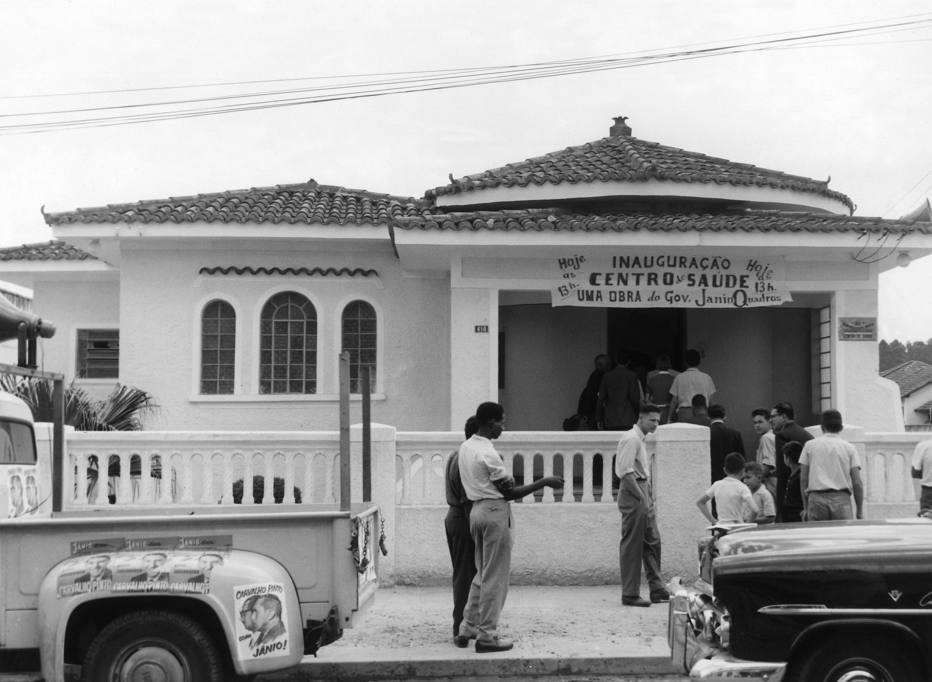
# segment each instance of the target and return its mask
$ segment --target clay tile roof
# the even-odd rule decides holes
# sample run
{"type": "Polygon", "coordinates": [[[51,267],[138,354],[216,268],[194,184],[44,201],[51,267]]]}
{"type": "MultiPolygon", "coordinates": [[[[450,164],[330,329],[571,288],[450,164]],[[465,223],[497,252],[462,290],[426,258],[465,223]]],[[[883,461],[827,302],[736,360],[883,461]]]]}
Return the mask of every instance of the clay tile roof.
{"type": "Polygon", "coordinates": [[[767,232],[792,233],[903,233],[916,232],[932,235],[932,223],[924,223],[829,214],[799,213],[780,211],[750,210],[714,213],[686,213],[640,212],[606,214],[598,213],[572,213],[536,209],[528,210],[483,211],[426,215],[395,219],[395,229],[431,231],[568,232],[616,233],[645,231],[650,232],[736,232],[750,233],[767,232]]]}
{"type": "Polygon", "coordinates": [[[416,199],[323,185],[311,180],[306,183],[293,184],[155,200],[147,200],[129,204],[117,204],[94,208],[80,208],[73,211],[43,214],[48,225],[63,225],[81,223],[215,223],[379,225],[398,217],[416,215],[426,210],[427,203],[416,199]]]}
{"type": "Polygon", "coordinates": [[[426,198],[497,187],[525,187],[529,185],[606,182],[610,181],[637,182],[660,180],[688,183],[710,183],[765,187],[811,193],[839,200],[853,210],[854,205],[851,199],[842,193],[828,189],[828,181],[821,181],[688,151],[624,135],[616,135],[599,140],[457,179],[446,185],[427,191],[426,198]]]}
{"type": "Polygon", "coordinates": [[[882,372],[881,376],[891,380],[898,384],[900,388],[901,397],[904,398],[932,382],[932,365],[919,361],[908,361],[882,372]]]}
{"type": "Polygon", "coordinates": [[[0,249],[0,261],[70,261],[97,260],[94,256],[61,241],[53,240],[46,242],[4,248],[0,249]]]}

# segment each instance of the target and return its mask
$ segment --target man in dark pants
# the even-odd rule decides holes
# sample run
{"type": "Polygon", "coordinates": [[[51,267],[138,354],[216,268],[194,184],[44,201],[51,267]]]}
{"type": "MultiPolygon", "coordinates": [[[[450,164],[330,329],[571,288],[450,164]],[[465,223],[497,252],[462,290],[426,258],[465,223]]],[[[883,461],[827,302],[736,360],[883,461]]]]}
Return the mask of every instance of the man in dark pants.
{"type": "Polygon", "coordinates": [[[619,354],[617,366],[604,374],[600,384],[596,409],[596,417],[600,429],[609,430],[626,430],[631,428],[638,416],[638,408],[641,401],[641,389],[638,377],[627,365],[628,359],[624,354],[619,354]]]}
{"type": "Polygon", "coordinates": [[[621,539],[619,545],[619,560],[622,589],[622,605],[648,607],[652,604],[668,601],[669,595],[665,588],[660,574],[661,542],[657,526],[650,484],[650,468],[644,441],[647,435],[656,430],[660,420],[660,408],[650,404],[644,404],[640,407],[638,420],[630,430],[624,433],[618,443],[615,461],[615,472],[619,479],[618,506],[622,516],[621,539]],[[640,596],[641,565],[642,561],[650,590],[650,602],[640,596]]]}
{"type": "MultiPolygon", "coordinates": [[[[445,476],[445,488],[448,511],[444,521],[446,537],[452,565],[452,582],[454,602],[453,615],[453,634],[454,638],[458,635],[472,580],[476,573],[475,560],[475,546],[469,530],[469,513],[471,506],[462,485],[457,462],[458,452],[448,458],[445,476]]],[[[470,416],[466,423],[464,431],[466,441],[478,430],[476,416],[470,416]]]]}
{"type": "Polygon", "coordinates": [[[710,420],[710,455],[711,479],[712,483],[725,477],[724,468],[725,456],[735,451],[745,457],[743,440],[739,431],[728,426],[724,423],[726,412],[724,406],[719,404],[714,404],[709,407],[708,412],[710,420]]]}
{"type": "MultiPolygon", "coordinates": [[[[783,448],[787,443],[795,441],[803,445],[814,436],[795,422],[795,414],[793,406],[788,402],[779,402],[770,410],[770,418],[775,438],[775,450],[778,454],[783,452],[783,448]]],[[[785,499],[787,483],[790,471],[782,458],[777,458],[777,497],[775,501],[777,506],[777,521],[782,521],[782,506],[785,499]]]]}

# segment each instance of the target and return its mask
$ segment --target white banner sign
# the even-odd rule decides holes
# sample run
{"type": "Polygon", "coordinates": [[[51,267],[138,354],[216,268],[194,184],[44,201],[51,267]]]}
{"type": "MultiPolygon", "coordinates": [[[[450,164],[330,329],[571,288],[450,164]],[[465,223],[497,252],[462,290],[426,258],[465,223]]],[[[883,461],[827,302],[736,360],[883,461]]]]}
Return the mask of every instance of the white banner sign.
{"type": "Polygon", "coordinates": [[[786,268],[782,259],[763,259],[752,256],[730,257],[671,255],[617,255],[593,257],[578,254],[554,259],[555,271],[559,281],[552,289],[552,306],[683,308],[735,308],[775,306],[792,300],[786,281],[786,268]]]}

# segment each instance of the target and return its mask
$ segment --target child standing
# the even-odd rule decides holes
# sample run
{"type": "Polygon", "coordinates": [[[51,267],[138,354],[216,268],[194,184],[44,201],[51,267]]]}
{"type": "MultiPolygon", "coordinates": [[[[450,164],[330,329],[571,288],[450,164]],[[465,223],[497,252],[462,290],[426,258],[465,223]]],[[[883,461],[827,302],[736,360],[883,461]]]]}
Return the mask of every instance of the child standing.
{"type": "Polygon", "coordinates": [[[799,459],[803,448],[802,444],[796,441],[790,441],[784,445],[782,452],[785,464],[790,470],[782,509],[781,520],[785,522],[801,522],[802,500],[799,459]]]}
{"type": "Polygon", "coordinates": [[[746,463],[743,476],[743,481],[749,488],[760,509],[758,516],[754,520],[759,524],[774,523],[776,512],[773,496],[763,484],[765,476],[764,466],[755,460],[746,463]]]}
{"type": "Polygon", "coordinates": [[[749,488],[742,480],[742,476],[745,466],[744,457],[736,452],[726,455],[723,468],[726,477],[715,482],[696,503],[697,506],[710,523],[738,523],[755,520],[760,509],[749,488]],[[708,502],[712,500],[715,504],[718,520],[714,517],[708,507],[708,502]]]}

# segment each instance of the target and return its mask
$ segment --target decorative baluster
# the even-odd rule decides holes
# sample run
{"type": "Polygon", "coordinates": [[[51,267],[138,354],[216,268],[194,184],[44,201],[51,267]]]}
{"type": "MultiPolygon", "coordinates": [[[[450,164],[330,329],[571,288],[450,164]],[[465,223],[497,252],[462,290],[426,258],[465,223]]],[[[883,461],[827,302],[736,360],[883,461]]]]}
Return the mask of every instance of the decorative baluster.
{"type": "Polygon", "coordinates": [[[142,505],[151,504],[150,492],[152,479],[151,475],[152,457],[151,453],[140,454],[140,479],[137,486],[137,493],[133,504],[142,505]]]}
{"type": "Polygon", "coordinates": [[[613,476],[612,459],[611,454],[601,453],[602,481],[601,502],[613,502],[612,490],[613,476]]]}
{"type": "Polygon", "coordinates": [[[587,452],[582,455],[583,490],[581,502],[594,502],[593,485],[593,463],[594,457],[592,452],[587,452]]]}
{"type": "Polygon", "coordinates": [[[120,466],[120,474],[117,487],[117,504],[124,506],[129,506],[132,504],[133,496],[131,470],[132,453],[128,455],[118,455],[120,466]]]}
{"type": "Polygon", "coordinates": [[[157,504],[161,505],[169,505],[175,503],[175,469],[174,462],[176,453],[170,453],[160,457],[161,472],[160,473],[161,478],[156,481],[157,504]]]}
{"type": "Polygon", "coordinates": [[[212,463],[213,455],[205,455],[202,462],[202,473],[201,480],[202,484],[201,493],[201,503],[206,504],[213,504],[218,501],[214,499],[213,486],[212,463]]]}
{"type": "Polygon", "coordinates": [[[255,454],[250,455],[244,455],[243,484],[243,491],[241,501],[241,505],[252,505],[255,503],[254,498],[254,471],[253,467],[255,454]]]}
{"type": "Polygon", "coordinates": [[[295,471],[295,454],[292,452],[287,454],[283,452],[282,455],[285,467],[284,476],[284,488],[283,505],[295,505],[294,491],[295,471]]]}
{"type": "Polygon", "coordinates": [[[90,461],[87,455],[81,455],[71,454],[69,457],[69,465],[65,472],[64,491],[69,490],[69,484],[73,493],[71,502],[75,506],[87,506],[87,465],[84,464],[84,460],[90,461]],[[68,479],[74,479],[73,483],[68,479]]]}
{"type": "MultiPolygon", "coordinates": [[[[543,477],[548,477],[553,475],[555,453],[540,454],[543,461],[543,477]]],[[[543,490],[542,503],[551,503],[555,502],[554,489],[547,485],[543,490]]]]}

